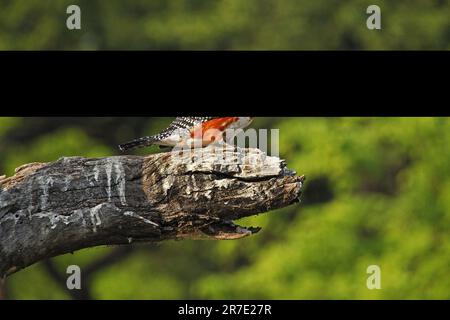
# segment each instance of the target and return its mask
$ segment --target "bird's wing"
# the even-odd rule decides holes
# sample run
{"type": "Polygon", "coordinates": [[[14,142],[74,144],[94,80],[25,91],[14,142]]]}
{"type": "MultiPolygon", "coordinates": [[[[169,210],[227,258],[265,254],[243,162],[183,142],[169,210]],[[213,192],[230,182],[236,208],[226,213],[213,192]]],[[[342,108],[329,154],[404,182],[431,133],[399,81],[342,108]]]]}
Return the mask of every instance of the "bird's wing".
{"type": "Polygon", "coordinates": [[[215,119],[215,117],[178,117],[170,124],[169,128],[186,129],[190,129],[202,123],[215,119]]]}

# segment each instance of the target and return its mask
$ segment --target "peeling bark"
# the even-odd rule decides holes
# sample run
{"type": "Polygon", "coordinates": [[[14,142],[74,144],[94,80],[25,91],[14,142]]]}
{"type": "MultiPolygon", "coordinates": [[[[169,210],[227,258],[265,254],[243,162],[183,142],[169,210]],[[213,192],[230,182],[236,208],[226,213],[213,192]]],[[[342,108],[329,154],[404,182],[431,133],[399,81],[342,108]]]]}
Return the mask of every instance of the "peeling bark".
{"type": "Polygon", "coordinates": [[[218,153],[217,148],[209,147],[184,154],[172,152],[146,156],[120,156],[104,158],[85,158],[79,157],[63,158],[51,163],[34,163],[19,167],[13,177],[0,177],[0,276],[3,277],[39,261],[58,255],[93,246],[128,244],[132,242],[156,242],[171,239],[238,239],[258,232],[260,228],[246,228],[235,225],[233,220],[280,208],[298,202],[304,178],[287,169],[283,160],[275,157],[268,157],[258,149],[237,149],[227,146],[218,153]]]}

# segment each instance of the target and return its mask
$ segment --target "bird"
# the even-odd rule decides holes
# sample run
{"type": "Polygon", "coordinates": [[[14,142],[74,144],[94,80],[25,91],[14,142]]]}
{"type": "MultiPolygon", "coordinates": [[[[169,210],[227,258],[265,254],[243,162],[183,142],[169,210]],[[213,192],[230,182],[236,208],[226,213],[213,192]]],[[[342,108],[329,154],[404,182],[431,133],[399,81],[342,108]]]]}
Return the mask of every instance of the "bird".
{"type": "Polygon", "coordinates": [[[176,117],[168,127],[156,135],[142,137],[119,145],[119,149],[123,152],[132,149],[146,147],[153,145],[158,145],[163,148],[166,147],[173,147],[181,145],[188,145],[193,146],[196,142],[203,147],[215,142],[223,140],[223,135],[227,129],[243,129],[252,123],[253,117],[176,117]]]}

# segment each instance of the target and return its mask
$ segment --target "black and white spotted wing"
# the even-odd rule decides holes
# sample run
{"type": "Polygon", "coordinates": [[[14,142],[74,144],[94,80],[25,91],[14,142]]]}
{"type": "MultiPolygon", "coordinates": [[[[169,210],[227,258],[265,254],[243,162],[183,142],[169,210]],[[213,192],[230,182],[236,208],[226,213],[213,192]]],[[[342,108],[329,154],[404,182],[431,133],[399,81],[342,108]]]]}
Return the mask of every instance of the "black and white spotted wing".
{"type": "Polygon", "coordinates": [[[215,119],[215,117],[177,117],[170,125],[166,130],[177,129],[190,129],[195,126],[202,123],[206,122],[210,120],[215,119]]]}
{"type": "Polygon", "coordinates": [[[190,135],[190,130],[194,127],[200,124],[215,118],[216,117],[177,117],[168,127],[157,135],[144,137],[119,145],[119,150],[124,151],[136,148],[149,146],[154,144],[165,145],[169,146],[174,144],[181,139],[190,135]]]}

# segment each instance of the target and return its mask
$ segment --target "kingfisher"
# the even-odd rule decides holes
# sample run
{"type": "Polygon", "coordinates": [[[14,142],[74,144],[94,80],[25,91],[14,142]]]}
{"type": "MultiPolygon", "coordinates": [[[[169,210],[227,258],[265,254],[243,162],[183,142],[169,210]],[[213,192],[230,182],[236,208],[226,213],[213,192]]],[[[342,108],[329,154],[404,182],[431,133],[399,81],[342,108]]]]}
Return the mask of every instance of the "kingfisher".
{"type": "Polygon", "coordinates": [[[119,149],[123,152],[127,150],[155,145],[162,147],[174,147],[180,145],[188,145],[192,146],[198,141],[202,147],[204,147],[214,142],[222,141],[224,134],[227,129],[243,129],[252,123],[253,117],[177,117],[166,129],[155,135],[142,137],[119,145],[119,149]]]}

